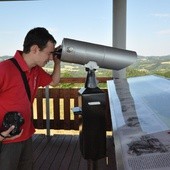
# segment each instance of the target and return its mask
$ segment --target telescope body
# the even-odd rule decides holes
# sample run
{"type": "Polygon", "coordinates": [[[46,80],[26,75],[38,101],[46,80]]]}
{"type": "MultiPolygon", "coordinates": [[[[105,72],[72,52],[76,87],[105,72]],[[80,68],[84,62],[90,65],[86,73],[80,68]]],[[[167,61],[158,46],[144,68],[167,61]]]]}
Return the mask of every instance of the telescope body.
{"type": "Polygon", "coordinates": [[[93,61],[96,62],[99,67],[102,68],[117,70],[123,69],[124,68],[130,65],[137,59],[137,55],[136,52],[112,47],[95,44],[81,41],[65,38],[64,37],[61,47],[62,47],[61,54],[61,61],[66,62],[79,64],[84,65],[88,63],[89,61],[93,61]]]}

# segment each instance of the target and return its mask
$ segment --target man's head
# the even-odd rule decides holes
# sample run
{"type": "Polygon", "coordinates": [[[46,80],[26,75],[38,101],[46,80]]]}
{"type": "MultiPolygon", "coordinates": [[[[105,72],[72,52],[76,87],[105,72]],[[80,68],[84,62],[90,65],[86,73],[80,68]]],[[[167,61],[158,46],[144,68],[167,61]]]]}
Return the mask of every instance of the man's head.
{"type": "Polygon", "coordinates": [[[23,48],[23,55],[28,57],[25,57],[26,61],[27,59],[27,64],[31,66],[29,67],[33,67],[37,65],[41,67],[45,66],[49,60],[53,60],[53,53],[55,48],[56,42],[56,41],[52,35],[46,29],[41,27],[37,27],[29,31],[26,36],[24,41],[23,48]]]}
{"type": "Polygon", "coordinates": [[[29,53],[31,48],[33,45],[37,45],[41,51],[42,50],[46,47],[46,46],[49,41],[55,44],[56,44],[56,40],[54,38],[45,28],[41,27],[36,27],[38,28],[34,28],[28,32],[25,38],[23,46],[23,52],[27,54],[28,53],[29,53]]]}

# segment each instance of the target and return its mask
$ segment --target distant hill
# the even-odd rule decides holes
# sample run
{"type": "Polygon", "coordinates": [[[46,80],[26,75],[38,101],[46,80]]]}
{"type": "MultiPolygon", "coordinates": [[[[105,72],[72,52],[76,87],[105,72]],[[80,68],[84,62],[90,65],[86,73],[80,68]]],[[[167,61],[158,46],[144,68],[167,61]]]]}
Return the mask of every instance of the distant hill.
{"type": "Polygon", "coordinates": [[[132,68],[140,70],[146,70],[150,72],[163,71],[170,71],[170,55],[165,55],[167,56],[149,56],[147,57],[139,56],[136,62],[129,67],[132,68]]]}
{"type": "MultiPolygon", "coordinates": [[[[150,74],[157,74],[162,75],[168,77],[170,77],[170,55],[165,55],[167,56],[138,56],[137,61],[133,64],[127,68],[127,72],[131,72],[130,73],[128,76],[136,76],[150,74]]],[[[84,66],[76,64],[62,62],[61,67],[61,72],[63,77],[82,77],[86,76],[86,72],[84,66]]],[[[101,68],[97,70],[96,71],[96,76],[103,76],[108,77],[112,76],[112,70],[105,69],[101,69],[101,68]]],[[[51,61],[43,68],[45,69],[49,72],[51,72],[53,68],[53,62],[51,61]]],[[[11,58],[11,56],[1,56],[0,58],[0,62],[9,58],[11,58]]]]}
{"type": "Polygon", "coordinates": [[[9,56],[7,55],[5,56],[0,56],[0,62],[7,59],[11,58],[13,56],[9,56]]]}

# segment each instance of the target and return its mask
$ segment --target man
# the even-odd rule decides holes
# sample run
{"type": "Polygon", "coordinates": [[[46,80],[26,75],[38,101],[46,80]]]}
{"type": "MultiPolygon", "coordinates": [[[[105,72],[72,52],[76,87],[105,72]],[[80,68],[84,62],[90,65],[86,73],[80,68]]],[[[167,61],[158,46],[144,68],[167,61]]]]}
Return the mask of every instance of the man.
{"type": "Polygon", "coordinates": [[[24,123],[21,127],[21,131],[18,135],[11,136],[10,132],[16,127],[12,126],[7,130],[1,131],[0,137],[0,141],[2,141],[2,145],[0,155],[0,169],[5,170],[31,170],[33,158],[32,153],[32,141],[31,137],[35,131],[33,124],[31,120],[32,119],[31,106],[36,95],[38,87],[48,85],[55,86],[59,83],[60,77],[60,60],[53,56],[54,51],[56,42],[54,38],[45,28],[38,27],[29,31],[26,36],[24,41],[23,48],[23,52],[17,50],[14,57],[21,69],[25,74],[28,82],[31,95],[30,100],[28,95],[20,72],[16,65],[10,60],[6,60],[0,63],[0,124],[2,124],[4,117],[7,114],[5,113],[14,111],[20,113],[24,119],[24,123]],[[50,60],[54,60],[54,67],[53,72],[51,75],[44,71],[42,68],[50,60]]]}

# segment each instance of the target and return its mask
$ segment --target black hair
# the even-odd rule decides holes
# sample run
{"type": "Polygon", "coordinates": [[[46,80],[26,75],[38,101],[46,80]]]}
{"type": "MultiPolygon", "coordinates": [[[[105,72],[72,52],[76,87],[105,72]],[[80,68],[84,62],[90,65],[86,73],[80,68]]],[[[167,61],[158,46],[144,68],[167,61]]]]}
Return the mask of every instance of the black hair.
{"type": "Polygon", "coordinates": [[[37,45],[40,49],[41,50],[43,50],[46,46],[48,41],[50,41],[55,44],[56,44],[56,40],[54,38],[48,31],[48,30],[42,27],[36,27],[38,28],[34,28],[29,31],[26,36],[24,41],[23,48],[23,52],[25,53],[29,53],[30,51],[31,46],[33,45],[37,45]]]}

